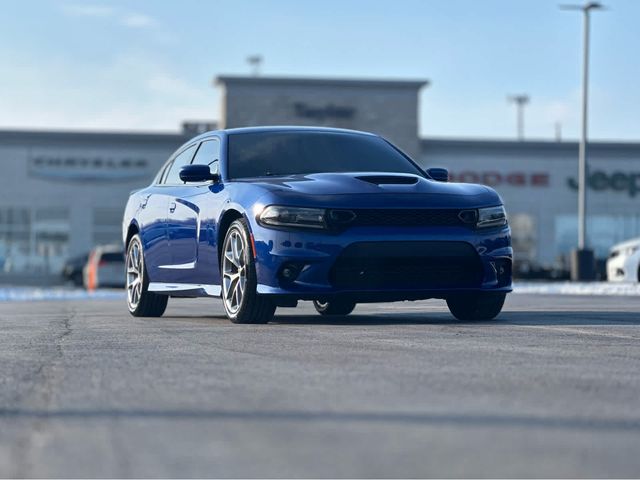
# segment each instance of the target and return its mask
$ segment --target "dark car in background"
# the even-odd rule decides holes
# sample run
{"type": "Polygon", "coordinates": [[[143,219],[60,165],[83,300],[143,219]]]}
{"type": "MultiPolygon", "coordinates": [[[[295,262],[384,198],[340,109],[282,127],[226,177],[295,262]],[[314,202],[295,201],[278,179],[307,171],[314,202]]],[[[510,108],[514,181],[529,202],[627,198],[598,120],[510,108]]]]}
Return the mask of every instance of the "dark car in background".
{"type": "Polygon", "coordinates": [[[70,282],[75,286],[82,287],[84,283],[83,276],[83,270],[88,261],[89,253],[84,253],[84,254],[72,257],[68,259],[63,266],[61,274],[65,282],[70,282]]]}

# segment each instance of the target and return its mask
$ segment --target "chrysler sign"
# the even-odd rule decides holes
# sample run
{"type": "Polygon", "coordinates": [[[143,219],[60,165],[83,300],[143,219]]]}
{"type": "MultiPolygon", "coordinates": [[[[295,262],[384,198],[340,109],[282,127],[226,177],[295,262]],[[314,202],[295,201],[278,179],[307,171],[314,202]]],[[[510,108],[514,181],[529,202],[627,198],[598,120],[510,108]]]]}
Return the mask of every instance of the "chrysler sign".
{"type": "Polygon", "coordinates": [[[44,154],[32,156],[29,160],[29,175],[54,179],[72,181],[113,181],[135,179],[149,175],[147,159],[137,157],[119,157],[108,155],[85,155],[44,154]]]}

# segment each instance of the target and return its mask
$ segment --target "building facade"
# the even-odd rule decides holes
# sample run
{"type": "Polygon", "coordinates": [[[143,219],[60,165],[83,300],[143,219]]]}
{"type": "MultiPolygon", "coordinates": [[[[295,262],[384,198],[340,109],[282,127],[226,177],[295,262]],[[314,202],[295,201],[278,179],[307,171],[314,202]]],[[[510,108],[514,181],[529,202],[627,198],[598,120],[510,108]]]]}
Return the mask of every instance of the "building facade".
{"type": "Polygon", "coordinates": [[[0,163],[3,173],[0,191],[0,274],[8,275],[26,273],[45,274],[58,272],[67,258],[85,254],[93,245],[120,242],[122,214],[129,192],[149,183],[161,165],[186,138],[181,135],[4,131],[0,131],[0,163]]]}
{"type": "MultiPolygon", "coordinates": [[[[418,93],[427,81],[402,81],[237,77],[223,76],[216,79],[222,95],[219,125],[224,128],[258,125],[325,125],[379,133],[398,145],[424,167],[441,166],[449,169],[453,181],[484,183],[496,189],[503,198],[510,216],[517,262],[537,266],[560,265],[577,242],[577,143],[455,139],[420,139],[418,135],[418,93]]],[[[130,191],[147,185],[163,163],[179,145],[206,127],[200,122],[186,122],[182,134],[97,133],[0,131],[0,163],[3,169],[0,192],[0,275],[57,273],[67,258],[85,253],[95,245],[120,241],[122,211],[130,191]]],[[[640,143],[617,143],[595,142],[590,144],[588,191],[588,238],[598,257],[605,257],[612,244],[640,235],[640,143]]]]}
{"type": "MultiPolygon", "coordinates": [[[[567,265],[569,252],[577,245],[578,220],[577,215],[577,168],[578,142],[547,142],[447,139],[423,139],[419,163],[424,166],[442,166],[449,169],[452,181],[482,183],[495,188],[501,195],[506,204],[513,233],[515,256],[520,264],[527,263],[539,266],[567,265]]],[[[606,258],[611,245],[640,235],[640,143],[592,142],[589,147],[589,172],[587,184],[588,243],[599,258],[606,258]]]]}
{"type": "Polygon", "coordinates": [[[266,125],[286,125],[327,126],[368,131],[379,134],[389,139],[413,157],[419,153],[420,147],[418,132],[418,94],[429,82],[425,80],[414,81],[402,80],[371,80],[268,77],[220,76],[213,81],[221,90],[220,127],[227,128],[266,125]]]}

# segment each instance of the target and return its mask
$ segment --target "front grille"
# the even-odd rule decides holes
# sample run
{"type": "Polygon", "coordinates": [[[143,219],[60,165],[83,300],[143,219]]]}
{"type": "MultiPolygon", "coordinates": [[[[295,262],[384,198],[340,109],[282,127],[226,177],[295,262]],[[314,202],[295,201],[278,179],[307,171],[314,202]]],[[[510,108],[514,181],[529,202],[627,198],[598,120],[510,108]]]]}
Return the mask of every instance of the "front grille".
{"type": "Polygon", "coordinates": [[[424,226],[472,226],[472,224],[466,223],[461,220],[460,215],[461,210],[457,209],[354,209],[355,219],[351,222],[350,226],[395,226],[399,227],[424,226]]]}
{"type": "Polygon", "coordinates": [[[346,247],[338,257],[330,272],[330,282],[334,287],[349,289],[377,289],[381,288],[414,289],[445,288],[469,288],[478,287],[482,280],[482,263],[475,249],[467,242],[423,241],[421,242],[359,242],[346,247]]]}

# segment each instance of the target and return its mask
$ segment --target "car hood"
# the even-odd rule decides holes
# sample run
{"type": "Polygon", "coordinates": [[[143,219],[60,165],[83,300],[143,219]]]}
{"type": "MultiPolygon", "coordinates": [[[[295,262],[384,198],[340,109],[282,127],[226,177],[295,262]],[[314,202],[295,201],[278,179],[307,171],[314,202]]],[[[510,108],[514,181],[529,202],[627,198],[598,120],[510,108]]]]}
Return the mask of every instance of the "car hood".
{"type": "Polygon", "coordinates": [[[446,207],[494,205],[501,204],[502,200],[495,191],[485,186],[473,184],[438,182],[416,175],[373,172],[353,172],[351,173],[324,173],[261,178],[252,182],[266,189],[274,196],[290,202],[305,204],[313,203],[317,204],[362,207],[386,206],[391,207],[446,207]]]}
{"type": "Polygon", "coordinates": [[[634,238],[620,243],[613,246],[610,250],[611,252],[640,246],[640,238],[634,238]]]}

